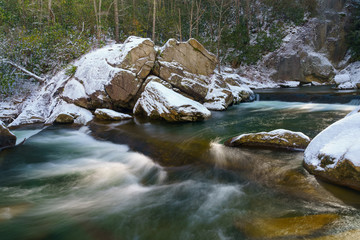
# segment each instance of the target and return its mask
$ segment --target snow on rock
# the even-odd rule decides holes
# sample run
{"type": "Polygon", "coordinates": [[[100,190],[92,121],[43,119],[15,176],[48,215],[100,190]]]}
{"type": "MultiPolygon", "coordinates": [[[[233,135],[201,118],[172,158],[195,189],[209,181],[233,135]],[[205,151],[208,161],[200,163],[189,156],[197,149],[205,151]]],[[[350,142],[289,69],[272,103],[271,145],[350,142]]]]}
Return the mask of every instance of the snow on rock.
{"type": "Polygon", "coordinates": [[[70,104],[62,100],[59,100],[59,101],[54,108],[51,114],[45,123],[46,124],[50,124],[54,123],[57,118],[61,115],[68,115],[73,116],[74,120],[74,123],[77,124],[85,125],[93,119],[93,114],[88,110],[77,106],[73,104],[70,104]]]}
{"type": "Polygon", "coordinates": [[[211,110],[222,111],[227,109],[229,105],[235,104],[246,101],[251,101],[255,99],[255,95],[251,89],[247,86],[241,83],[241,78],[238,74],[224,73],[219,74],[217,73],[211,76],[211,83],[209,86],[209,90],[205,98],[204,106],[211,110]]]}
{"type": "Polygon", "coordinates": [[[94,113],[95,117],[102,120],[110,120],[117,121],[122,120],[134,118],[130,115],[126,114],[117,112],[113,110],[107,109],[96,109],[96,111],[94,113]]]}
{"type": "Polygon", "coordinates": [[[152,81],[147,84],[144,91],[141,95],[134,108],[134,114],[144,115],[152,119],[164,119],[171,122],[178,121],[197,121],[206,119],[210,117],[211,115],[210,111],[201,104],[183,96],[164,86],[160,83],[152,81]]]}
{"type": "Polygon", "coordinates": [[[122,46],[120,50],[120,54],[114,58],[108,58],[108,63],[119,68],[130,70],[135,74],[138,78],[143,79],[149,74],[154,65],[155,61],[156,53],[154,43],[150,39],[133,36],[129,36],[122,46]]]}
{"type": "Polygon", "coordinates": [[[0,119],[0,149],[4,148],[9,147],[15,146],[16,142],[16,136],[12,133],[10,131],[2,121],[0,119]]]}
{"type": "Polygon", "coordinates": [[[270,132],[265,132],[245,134],[229,139],[225,143],[226,146],[235,147],[263,147],[278,148],[282,148],[286,149],[293,150],[305,149],[310,142],[310,138],[304,134],[300,132],[294,132],[287,130],[282,129],[278,129],[270,132]]]}
{"type": "Polygon", "coordinates": [[[337,88],[342,89],[348,89],[359,88],[360,84],[360,60],[356,62],[352,63],[342,70],[336,75],[334,79],[337,85],[338,85],[337,88]]]}
{"type": "Polygon", "coordinates": [[[314,138],[306,149],[304,156],[304,166],[309,172],[317,176],[333,183],[349,187],[360,191],[360,137],[360,113],[354,113],[331,125],[314,138]]]}

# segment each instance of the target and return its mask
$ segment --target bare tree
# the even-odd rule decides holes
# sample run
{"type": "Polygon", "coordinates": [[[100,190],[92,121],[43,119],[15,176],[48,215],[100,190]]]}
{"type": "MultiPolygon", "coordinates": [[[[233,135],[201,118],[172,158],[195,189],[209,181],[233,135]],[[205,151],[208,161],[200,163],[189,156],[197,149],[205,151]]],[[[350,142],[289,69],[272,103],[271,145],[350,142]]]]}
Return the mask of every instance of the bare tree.
{"type": "Polygon", "coordinates": [[[118,4],[118,0],[114,0],[114,11],[115,33],[115,39],[116,43],[119,43],[119,13],[118,4]]]}
{"type": "Polygon", "coordinates": [[[219,74],[221,71],[221,64],[220,51],[222,33],[226,25],[224,22],[224,16],[229,9],[230,7],[230,2],[228,2],[225,0],[213,0],[213,3],[217,11],[216,11],[218,16],[217,27],[217,52],[218,64],[218,68],[219,74]]]}
{"type": "Polygon", "coordinates": [[[55,17],[54,13],[52,9],[52,0],[49,0],[48,3],[48,20],[49,24],[53,24],[55,21],[55,17]]]}
{"type": "Polygon", "coordinates": [[[95,17],[96,23],[96,35],[98,43],[101,39],[101,34],[102,36],[101,30],[102,26],[101,25],[101,16],[102,0],[99,0],[98,4],[97,1],[98,0],[93,0],[94,8],[95,17]]]}
{"type": "Polygon", "coordinates": [[[156,0],[153,0],[153,24],[152,28],[153,26],[152,35],[152,39],[154,43],[155,41],[156,25],[156,0]]]}

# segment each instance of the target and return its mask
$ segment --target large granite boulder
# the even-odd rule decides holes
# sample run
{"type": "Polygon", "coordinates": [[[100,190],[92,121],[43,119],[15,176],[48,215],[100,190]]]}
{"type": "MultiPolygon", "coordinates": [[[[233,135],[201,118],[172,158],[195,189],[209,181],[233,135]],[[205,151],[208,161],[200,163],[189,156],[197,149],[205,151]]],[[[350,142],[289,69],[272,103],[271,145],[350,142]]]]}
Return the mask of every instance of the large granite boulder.
{"type": "Polygon", "coordinates": [[[186,42],[178,42],[177,40],[173,39],[168,40],[164,47],[162,49],[160,53],[160,61],[171,62],[175,62],[179,64],[184,70],[190,73],[200,75],[209,76],[213,73],[215,68],[217,64],[217,59],[215,55],[209,52],[196,40],[192,38],[186,42]]]}
{"type": "Polygon", "coordinates": [[[122,44],[117,44],[104,47],[82,57],[75,65],[77,68],[72,78],[65,84],[62,95],[67,102],[72,103],[85,108],[93,110],[100,107],[113,108],[123,108],[132,109],[136,101],[135,98],[144,80],[149,74],[155,63],[155,58],[156,54],[154,44],[150,39],[135,37],[131,36],[122,44]]]}
{"type": "Polygon", "coordinates": [[[306,149],[304,156],[304,166],[309,172],[322,179],[333,183],[355,189],[356,190],[360,190],[360,140],[360,113],[356,111],[355,112],[343,119],[331,125],[314,138],[306,149]]]}
{"type": "Polygon", "coordinates": [[[198,121],[206,119],[210,117],[211,115],[210,111],[206,109],[203,105],[197,102],[183,96],[164,86],[158,82],[152,81],[147,84],[144,91],[141,95],[134,108],[134,114],[147,116],[151,119],[163,119],[167,121],[173,122],[178,121],[198,121]]]}
{"type": "Polygon", "coordinates": [[[150,39],[137,37],[135,36],[130,36],[124,43],[121,48],[120,53],[116,58],[108,59],[109,64],[115,67],[124,69],[132,71],[136,76],[137,78],[142,79],[146,78],[149,74],[154,65],[156,56],[155,45],[150,39]]]}
{"type": "Polygon", "coordinates": [[[278,129],[270,132],[264,132],[247,134],[243,134],[237,137],[232,138],[225,142],[225,146],[236,147],[258,147],[275,148],[279,148],[293,150],[305,149],[308,145],[310,141],[310,138],[300,132],[294,132],[287,130],[282,129],[278,129]]]}
{"type": "Polygon", "coordinates": [[[16,143],[16,136],[10,132],[10,131],[2,121],[0,121],[0,150],[3,148],[10,147],[14,146],[16,143]]]}
{"type": "Polygon", "coordinates": [[[198,101],[203,102],[208,92],[208,87],[210,83],[209,78],[214,72],[217,64],[217,60],[215,55],[207,51],[199,42],[194,39],[191,39],[186,42],[179,42],[174,39],[170,39],[161,49],[158,58],[158,60],[154,69],[154,74],[168,82],[176,88],[198,101]]]}

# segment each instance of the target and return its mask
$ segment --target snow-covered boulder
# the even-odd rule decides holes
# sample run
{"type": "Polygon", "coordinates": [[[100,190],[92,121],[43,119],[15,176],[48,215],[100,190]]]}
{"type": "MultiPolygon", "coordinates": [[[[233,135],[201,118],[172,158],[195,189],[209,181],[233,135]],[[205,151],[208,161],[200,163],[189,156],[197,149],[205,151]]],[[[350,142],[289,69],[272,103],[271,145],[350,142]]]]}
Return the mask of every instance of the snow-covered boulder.
{"type": "Polygon", "coordinates": [[[101,120],[107,120],[116,121],[128,119],[132,119],[133,117],[130,115],[122,113],[117,112],[113,110],[107,109],[96,109],[96,111],[94,113],[95,117],[101,120]]]}
{"type": "Polygon", "coordinates": [[[347,89],[360,88],[360,61],[353,63],[349,65],[344,69],[339,72],[335,77],[334,79],[337,85],[338,85],[337,88],[342,89],[347,89]]]}
{"type": "Polygon", "coordinates": [[[206,96],[204,105],[210,110],[222,111],[227,109],[229,105],[235,104],[246,101],[250,101],[254,99],[255,95],[251,89],[245,85],[240,85],[240,77],[236,74],[231,74],[224,73],[220,74],[216,74],[212,75],[211,79],[211,83],[209,86],[209,90],[206,96]]]}
{"type": "Polygon", "coordinates": [[[47,119],[45,123],[46,124],[51,124],[55,122],[60,123],[72,123],[83,125],[85,125],[90,122],[93,118],[93,114],[88,110],[77,106],[73,104],[70,104],[62,100],[59,100],[53,109],[52,113],[51,114],[47,119]],[[73,120],[73,122],[71,119],[72,116],[73,120]]]}
{"type": "Polygon", "coordinates": [[[144,91],[141,95],[134,108],[134,114],[147,116],[152,119],[163,119],[167,121],[173,122],[178,121],[197,121],[206,119],[210,117],[211,115],[210,111],[201,104],[183,96],[164,86],[160,83],[152,81],[147,84],[144,91]]]}
{"type": "Polygon", "coordinates": [[[150,39],[135,37],[131,36],[122,44],[116,44],[107,46],[85,55],[81,59],[74,63],[76,70],[73,76],[65,86],[62,94],[66,101],[90,109],[95,109],[99,107],[132,108],[136,102],[135,98],[144,80],[150,72],[155,63],[155,51],[154,44],[150,39]]]}
{"type": "Polygon", "coordinates": [[[297,150],[306,148],[310,142],[310,138],[304,134],[300,132],[294,132],[287,130],[282,129],[278,129],[270,132],[265,132],[245,134],[232,138],[223,143],[227,146],[234,147],[257,147],[276,148],[280,148],[292,150],[297,150]]]}
{"type": "Polygon", "coordinates": [[[132,71],[136,76],[137,78],[142,79],[146,78],[149,74],[154,65],[155,61],[156,53],[154,43],[150,39],[133,36],[129,36],[120,49],[120,54],[114,58],[108,59],[109,64],[115,67],[124,69],[132,71]]]}
{"type": "Polygon", "coordinates": [[[10,132],[10,131],[2,121],[0,119],[0,149],[8,147],[11,147],[15,145],[16,143],[16,136],[10,132]]]}
{"type": "Polygon", "coordinates": [[[304,166],[309,172],[323,179],[336,184],[346,186],[360,191],[360,113],[354,111],[353,113],[331,125],[314,138],[306,149],[304,157],[304,166]]]}

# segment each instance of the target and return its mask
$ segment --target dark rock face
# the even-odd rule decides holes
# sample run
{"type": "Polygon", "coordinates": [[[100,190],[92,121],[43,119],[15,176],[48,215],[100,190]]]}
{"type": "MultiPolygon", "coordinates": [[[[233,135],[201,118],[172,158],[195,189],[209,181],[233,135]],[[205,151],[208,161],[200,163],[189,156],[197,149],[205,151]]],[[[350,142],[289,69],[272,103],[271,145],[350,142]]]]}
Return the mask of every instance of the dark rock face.
{"type": "Polygon", "coordinates": [[[305,135],[299,132],[293,132],[286,130],[280,129],[269,132],[265,132],[249,134],[244,134],[237,137],[232,138],[225,142],[225,146],[236,147],[257,147],[262,148],[260,147],[273,148],[280,148],[292,150],[305,149],[308,145],[310,143],[310,139],[305,135]]]}
{"type": "Polygon", "coordinates": [[[16,142],[16,136],[10,132],[10,131],[1,120],[0,123],[0,149],[4,148],[9,147],[15,146],[16,142]]]}
{"type": "Polygon", "coordinates": [[[108,95],[116,108],[120,107],[127,108],[131,109],[135,104],[133,100],[140,88],[144,80],[136,78],[136,75],[129,71],[119,71],[115,76],[110,82],[109,84],[105,86],[105,90],[108,95]]]}

